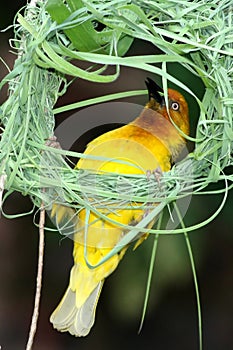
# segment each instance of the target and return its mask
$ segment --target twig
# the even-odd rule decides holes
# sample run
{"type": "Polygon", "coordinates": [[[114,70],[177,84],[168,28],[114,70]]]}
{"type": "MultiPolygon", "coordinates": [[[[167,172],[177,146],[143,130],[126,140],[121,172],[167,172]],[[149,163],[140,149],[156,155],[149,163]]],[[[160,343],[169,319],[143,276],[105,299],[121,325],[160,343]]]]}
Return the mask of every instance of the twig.
{"type": "Polygon", "coordinates": [[[36,332],[39,313],[39,309],[41,293],[42,283],[43,264],[44,250],[44,234],[45,214],[45,210],[44,205],[42,202],[40,209],[39,233],[39,237],[38,258],[38,263],[37,278],[36,289],[34,307],[32,319],[31,324],[26,350],[31,350],[33,345],[34,337],[36,332]]]}
{"type": "Polygon", "coordinates": [[[0,177],[0,211],[2,207],[2,200],[3,194],[5,187],[5,183],[7,176],[4,174],[3,173],[0,177]]]}

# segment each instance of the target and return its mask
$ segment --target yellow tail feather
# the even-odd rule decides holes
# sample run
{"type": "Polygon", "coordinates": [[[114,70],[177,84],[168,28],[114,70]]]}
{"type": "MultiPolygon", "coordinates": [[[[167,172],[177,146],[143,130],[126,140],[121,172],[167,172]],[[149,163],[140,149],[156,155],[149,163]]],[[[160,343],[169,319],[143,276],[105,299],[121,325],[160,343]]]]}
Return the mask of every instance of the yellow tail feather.
{"type": "Polygon", "coordinates": [[[66,332],[67,331],[71,334],[78,337],[85,336],[89,333],[94,323],[95,319],[95,314],[96,308],[101,291],[104,281],[100,281],[81,307],[76,307],[76,292],[71,290],[70,285],[68,288],[59,305],[52,314],[50,318],[51,323],[53,324],[54,328],[62,332],[66,332]]]}

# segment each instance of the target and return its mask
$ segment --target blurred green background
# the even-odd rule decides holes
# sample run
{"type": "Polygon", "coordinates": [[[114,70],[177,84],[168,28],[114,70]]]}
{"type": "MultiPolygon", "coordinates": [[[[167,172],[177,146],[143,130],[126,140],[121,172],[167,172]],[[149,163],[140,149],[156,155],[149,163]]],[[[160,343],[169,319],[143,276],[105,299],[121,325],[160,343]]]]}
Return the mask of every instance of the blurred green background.
{"type": "MultiPolygon", "coordinates": [[[[133,253],[130,249],[114,274],[107,279],[97,309],[96,324],[87,338],[77,339],[67,334],[63,334],[54,330],[49,322],[49,316],[61,298],[68,284],[70,267],[72,266],[72,240],[63,240],[59,234],[47,232],[46,239],[43,286],[39,322],[34,346],[35,350],[91,349],[102,350],[153,348],[160,350],[176,349],[183,350],[198,350],[197,315],[193,282],[189,259],[183,235],[161,237],[159,241],[155,270],[146,320],[141,333],[137,334],[141,315],[153,237],[149,239],[133,253]]],[[[230,193],[226,205],[220,215],[209,226],[190,234],[198,275],[202,307],[204,350],[233,349],[233,227],[232,212],[233,194],[230,193]]],[[[16,350],[25,348],[31,317],[34,300],[37,260],[38,231],[33,222],[33,215],[13,220],[2,217],[0,224],[0,348],[6,350],[16,350]]],[[[63,104],[108,93],[130,89],[145,89],[144,82],[147,72],[123,69],[120,78],[112,84],[100,85],[77,80],[58,104],[63,104]]],[[[215,211],[222,199],[220,195],[193,197],[185,220],[187,224],[197,223],[206,218],[215,211]]],[[[8,214],[30,211],[32,205],[29,199],[15,193],[5,202],[4,211],[8,214]]],[[[11,24],[17,9],[25,5],[24,1],[9,0],[6,4],[1,3],[1,29],[11,24]]],[[[190,76],[183,68],[174,64],[169,67],[170,72],[178,77],[197,93],[201,97],[203,89],[199,81],[190,76]]],[[[16,56],[10,52],[8,41],[12,36],[12,30],[0,34],[1,55],[11,68],[16,56]]],[[[154,48],[141,42],[135,42],[128,54],[154,53],[154,48]]],[[[190,99],[192,135],[195,135],[195,126],[198,110],[190,99]]],[[[130,98],[129,102],[143,104],[146,100],[146,96],[138,98],[130,98]]],[[[0,69],[1,79],[7,72],[2,63],[0,69]]],[[[58,123],[72,113],[66,113],[58,117],[58,123]]],[[[6,97],[6,89],[1,92],[1,104],[6,97]]]]}

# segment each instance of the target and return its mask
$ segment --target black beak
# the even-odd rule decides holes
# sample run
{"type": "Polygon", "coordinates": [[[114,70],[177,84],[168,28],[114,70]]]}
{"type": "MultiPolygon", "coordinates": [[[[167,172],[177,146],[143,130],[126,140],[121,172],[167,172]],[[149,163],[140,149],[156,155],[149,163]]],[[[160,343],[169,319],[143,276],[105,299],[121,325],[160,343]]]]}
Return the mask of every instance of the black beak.
{"type": "Polygon", "coordinates": [[[163,93],[163,89],[158,85],[151,79],[147,77],[147,80],[145,82],[146,85],[148,90],[149,98],[149,99],[153,98],[155,100],[162,106],[164,103],[164,98],[160,93],[164,94],[163,93]]]}

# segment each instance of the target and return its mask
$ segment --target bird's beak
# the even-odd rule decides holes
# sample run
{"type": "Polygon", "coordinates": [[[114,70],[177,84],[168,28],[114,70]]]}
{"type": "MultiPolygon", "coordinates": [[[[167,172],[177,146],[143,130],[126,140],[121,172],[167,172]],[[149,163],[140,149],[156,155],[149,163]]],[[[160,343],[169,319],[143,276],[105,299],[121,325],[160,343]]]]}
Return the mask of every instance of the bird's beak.
{"type": "Polygon", "coordinates": [[[149,101],[152,97],[158,104],[159,102],[160,106],[164,106],[165,104],[165,100],[162,94],[163,94],[163,91],[161,87],[155,83],[152,79],[148,78],[147,79],[145,82],[145,83],[147,87],[149,96],[149,101]]]}

